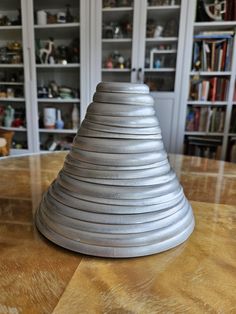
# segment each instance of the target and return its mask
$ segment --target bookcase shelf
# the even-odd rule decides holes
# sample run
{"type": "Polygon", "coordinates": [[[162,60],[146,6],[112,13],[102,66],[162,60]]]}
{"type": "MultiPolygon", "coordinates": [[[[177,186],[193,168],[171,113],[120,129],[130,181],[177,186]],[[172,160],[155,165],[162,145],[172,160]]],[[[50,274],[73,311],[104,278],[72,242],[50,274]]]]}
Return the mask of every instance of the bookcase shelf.
{"type": "Polygon", "coordinates": [[[197,76],[195,75],[204,76],[229,76],[233,73],[229,71],[223,71],[225,72],[221,71],[191,71],[190,74],[192,76],[197,76]]]}
{"type": "Polygon", "coordinates": [[[128,11],[132,11],[133,9],[133,7],[115,7],[113,8],[107,7],[103,8],[102,7],[102,12],[117,12],[121,11],[123,12],[128,11]]]}
{"type": "Polygon", "coordinates": [[[194,25],[194,31],[196,32],[204,30],[205,32],[206,28],[208,30],[217,30],[215,31],[224,30],[232,30],[232,28],[236,27],[236,21],[214,21],[212,22],[196,22],[192,25],[194,25]]]}
{"type": "Polygon", "coordinates": [[[56,133],[61,134],[59,133],[66,134],[76,134],[77,132],[77,130],[71,129],[39,129],[39,132],[44,133],[56,133]]]}
{"type": "Polygon", "coordinates": [[[193,132],[187,132],[186,130],[185,135],[190,135],[205,136],[222,136],[225,134],[218,132],[197,132],[199,131],[193,132]]]}
{"type": "Polygon", "coordinates": [[[214,101],[216,102],[212,101],[188,101],[188,105],[203,106],[213,106],[211,107],[218,106],[226,106],[227,104],[227,102],[225,101],[214,101]]]}
{"type": "Polygon", "coordinates": [[[63,23],[59,24],[55,23],[55,24],[37,25],[34,25],[34,28],[37,29],[45,29],[62,28],[76,28],[80,26],[80,23],[63,23]]]}
{"type": "Polygon", "coordinates": [[[53,98],[38,98],[37,101],[39,103],[79,103],[80,101],[80,99],[78,98],[67,99],[53,98]]]}
{"type": "Polygon", "coordinates": [[[26,128],[22,127],[1,127],[1,129],[8,130],[8,131],[21,132],[25,132],[28,130],[26,128]]]}

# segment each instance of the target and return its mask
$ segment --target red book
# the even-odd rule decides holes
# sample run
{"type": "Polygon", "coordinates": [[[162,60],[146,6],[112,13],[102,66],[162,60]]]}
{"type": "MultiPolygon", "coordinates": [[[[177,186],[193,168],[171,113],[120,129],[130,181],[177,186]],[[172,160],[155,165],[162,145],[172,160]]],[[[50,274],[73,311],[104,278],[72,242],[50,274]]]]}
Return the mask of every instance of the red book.
{"type": "Polygon", "coordinates": [[[200,108],[195,108],[194,111],[194,131],[198,131],[199,129],[200,113],[200,108]]]}
{"type": "Polygon", "coordinates": [[[210,100],[213,101],[217,100],[216,99],[216,93],[217,81],[217,77],[213,77],[210,82],[211,82],[211,96],[210,100]]]}

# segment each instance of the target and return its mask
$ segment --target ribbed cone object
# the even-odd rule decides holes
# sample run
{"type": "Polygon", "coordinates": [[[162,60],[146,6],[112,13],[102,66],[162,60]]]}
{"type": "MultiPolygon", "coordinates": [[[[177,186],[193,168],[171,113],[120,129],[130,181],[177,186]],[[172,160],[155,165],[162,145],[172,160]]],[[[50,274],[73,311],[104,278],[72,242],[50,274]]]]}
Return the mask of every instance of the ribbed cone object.
{"type": "Polygon", "coordinates": [[[164,148],[159,124],[156,117],[152,98],[146,85],[125,83],[99,83],[93,98],[93,102],[89,105],[86,116],[74,140],[72,149],[67,156],[62,170],[44,195],[36,215],[36,224],[41,233],[56,244],[71,250],[91,255],[107,257],[129,257],[149,255],[170,249],[184,242],[194,230],[194,219],[191,207],[184,195],[183,190],[174,172],[171,168],[164,148]]]}

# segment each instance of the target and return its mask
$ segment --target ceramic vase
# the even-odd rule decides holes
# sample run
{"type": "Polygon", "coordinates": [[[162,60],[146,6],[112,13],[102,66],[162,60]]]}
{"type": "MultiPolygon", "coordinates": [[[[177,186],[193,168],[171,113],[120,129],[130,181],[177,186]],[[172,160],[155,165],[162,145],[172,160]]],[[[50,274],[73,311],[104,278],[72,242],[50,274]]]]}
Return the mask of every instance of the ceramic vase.
{"type": "Polygon", "coordinates": [[[88,108],[86,116],[74,140],[72,148],[66,158],[62,169],[43,197],[36,214],[36,225],[43,235],[60,246],[82,253],[98,256],[119,258],[141,256],[158,253],[172,248],[184,242],[190,235],[194,228],[194,218],[192,209],[174,172],[171,168],[163,144],[160,127],[155,113],[153,100],[146,85],[125,83],[99,83],[91,103],[88,108]]]}
{"type": "Polygon", "coordinates": [[[56,118],[56,109],[54,108],[44,108],[44,127],[49,129],[53,129],[55,128],[56,118]]]}

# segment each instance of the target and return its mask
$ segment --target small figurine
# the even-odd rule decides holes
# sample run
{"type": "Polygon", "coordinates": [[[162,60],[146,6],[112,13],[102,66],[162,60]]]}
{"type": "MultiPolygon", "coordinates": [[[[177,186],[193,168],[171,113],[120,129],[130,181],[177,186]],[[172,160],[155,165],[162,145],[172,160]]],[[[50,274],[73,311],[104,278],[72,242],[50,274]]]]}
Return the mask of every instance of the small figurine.
{"type": "Polygon", "coordinates": [[[104,0],[103,4],[104,6],[102,7],[107,8],[112,8],[116,7],[116,0],[104,0]]]}
{"type": "Polygon", "coordinates": [[[64,65],[68,63],[68,49],[67,47],[62,45],[63,46],[59,46],[58,48],[59,54],[58,59],[58,63],[63,64],[64,64],[64,65]]]}
{"type": "Polygon", "coordinates": [[[54,49],[54,42],[52,38],[50,38],[47,43],[47,48],[40,48],[39,53],[40,62],[46,64],[50,63],[49,62],[49,57],[52,53],[54,49]]]}
{"type": "Polygon", "coordinates": [[[153,19],[149,19],[147,20],[146,33],[146,37],[149,38],[154,37],[155,27],[156,27],[155,23],[153,19]]]}
{"type": "Polygon", "coordinates": [[[110,58],[109,56],[105,63],[105,67],[109,69],[112,69],[113,67],[113,63],[111,55],[110,58]]]}
{"type": "Polygon", "coordinates": [[[173,37],[177,36],[178,28],[178,24],[176,20],[174,19],[170,19],[166,24],[164,28],[163,35],[165,37],[173,37]]]}
{"type": "Polygon", "coordinates": [[[9,105],[5,111],[4,124],[5,127],[11,127],[12,125],[12,123],[14,119],[15,110],[12,108],[13,107],[9,105]]]}
{"type": "Polygon", "coordinates": [[[154,32],[154,37],[156,38],[161,36],[163,31],[163,26],[159,25],[157,25],[154,32]]]}
{"type": "Polygon", "coordinates": [[[67,4],[66,7],[67,7],[66,14],[66,23],[70,23],[74,22],[74,18],[71,13],[70,10],[71,5],[69,4],[67,4]]]}
{"type": "Polygon", "coordinates": [[[103,38],[113,38],[113,26],[109,24],[110,25],[103,25],[103,38]]]}
{"type": "Polygon", "coordinates": [[[160,59],[156,59],[154,62],[154,68],[160,68],[161,66],[161,60],[160,59]]]}
{"type": "Polygon", "coordinates": [[[120,69],[124,69],[124,58],[121,54],[118,58],[118,64],[120,69]]]}
{"type": "Polygon", "coordinates": [[[117,38],[123,38],[123,33],[120,25],[116,24],[115,24],[113,28],[113,38],[119,39],[117,38]]]}

